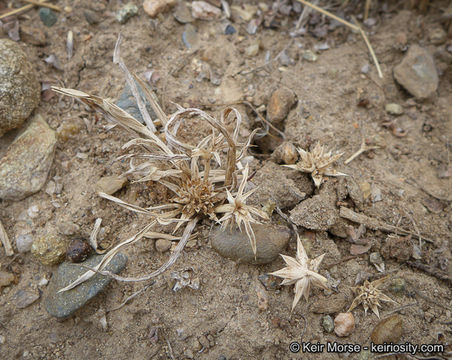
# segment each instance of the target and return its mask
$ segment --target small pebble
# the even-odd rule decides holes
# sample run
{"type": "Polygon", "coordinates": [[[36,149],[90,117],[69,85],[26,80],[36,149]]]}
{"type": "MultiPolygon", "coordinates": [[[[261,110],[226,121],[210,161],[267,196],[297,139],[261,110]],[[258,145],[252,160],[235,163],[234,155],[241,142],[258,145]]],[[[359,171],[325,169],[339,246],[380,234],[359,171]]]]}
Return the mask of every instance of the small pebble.
{"type": "Polygon", "coordinates": [[[90,25],[94,25],[98,24],[101,20],[99,16],[97,13],[88,9],[87,9],[83,11],[83,14],[86,20],[90,25]]]}
{"type": "Polygon", "coordinates": [[[22,289],[17,291],[13,297],[13,301],[15,304],[17,308],[22,309],[27,307],[32,304],[37,300],[39,299],[40,295],[38,291],[36,290],[22,290],[22,289]]]}
{"type": "Polygon", "coordinates": [[[163,253],[167,251],[171,248],[172,244],[173,243],[169,240],[165,239],[157,239],[155,243],[156,250],[161,253],[163,253]]]}
{"type": "Polygon", "coordinates": [[[295,164],[298,159],[298,153],[296,147],[290,142],[286,141],[277,147],[273,153],[273,155],[275,159],[278,164],[295,164]]]}
{"type": "Polygon", "coordinates": [[[370,68],[369,64],[366,64],[362,66],[360,70],[362,72],[360,73],[367,74],[369,72],[370,68]]]}
{"type": "Polygon", "coordinates": [[[303,59],[304,59],[310,62],[314,62],[317,61],[318,57],[315,53],[310,50],[306,50],[303,54],[303,59]]]}
{"type": "Polygon", "coordinates": [[[43,286],[47,286],[49,282],[49,280],[45,278],[43,278],[38,282],[38,286],[43,287],[43,286]]]}
{"type": "Polygon", "coordinates": [[[403,108],[401,105],[394,103],[389,103],[391,104],[386,104],[385,108],[386,112],[392,115],[402,115],[404,112],[403,108]]]}
{"type": "Polygon", "coordinates": [[[265,290],[262,285],[259,284],[259,287],[258,285],[256,290],[257,300],[257,304],[259,311],[264,311],[268,309],[268,296],[265,290]]]}
{"type": "Polygon", "coordinates": [[[21,234],[23,235],[18,235],[16,238],[16,246],[19,253],[25,253],[31,250],[31,249],[33,242],[33,236],[30,234],[21,234]]]}
{"type": "Polygon", "coordinates": [[[345,313],[340,313],[335,317],[334,322],[334,330],[337,336],[341,337],[345,337],[350,335],[354,330],[355,326],[355,320],[353,314],[349,312],[345,313]]]}
{"type": "Polygon", "coordinates": [[[76,224],[71,221],[65,221],[58,224],[58,229],[59,233],[60,233],[67,236],[73,235],[79,232],[80,228],[80,226],[76,224]]]}
{"type": "Polygon", "coordinates": [[[116,17],[119,23],[123,24],[127,22],[130,18],[138,14],[138,8],[135,4],[131,3],[129,3],[125,5],[117,12],[116,17]]]}
{"type": "Polygon", "coordinates": [[[35,240],[31,248],[31,253],[44,265],[54,265],[59,263],[64,260],[66,253],[66,243],[60,236],[50,235],[46,235],[35,240]]]}
{"type": "Polygon", "coordinates": [[[403,324],[402,317],[398,313],[387,318],[382,320],[376,325],[371,334],[371,338],[372,342],[376,344],[391,343],[398,343],[403,333],[403,324]]]}
{"type": "Polygon", "coordinates": [[[217,18],[221,16],[221,10],[218,8],[204,1],[193,1],[192,4],[192,14],[193,18],[197,19],[206,20],[212,20],[217,18]]]}
{"type": "Polygon", "coordinates": [[[57,21],[57,17],[54,11],[48,8],[42,7],[39,10],[39,16],[42,22],[48,27],[50,27],[54,25],[57,21]]]}
{"type": "Polygon", "coordinates": [[[260,44],[261,43],[257,42],[252,43],[252,44],[245,48],[245,55],[249,57],[253,57],[257,55],[259,52],[260,44]]]}
{"type": "Polygon", "coordinates": [[[92,247],[85,241],[84,240],[79,238],[74,238],[67,247],[66,256],[71,262],[75,263],[79,263],[85,261],[92,251],[92,247]]]}
{"type": "Polygon", "coordinates": [[[175,5],[176,4],[176,0],[145,0],[143,3],[143,8],[146,13],[151,17],[155,17],[159,14],[175,5]]]}
{"type": "Polygon", "coordinates": [[[371,193],[372,201],[373,203],[378,202],[382,200],[382,194],[381,189],[376,187],[372,187],[371,193]]]}
{"type": "Polygon", "coordinates": [[[1,271],[0,272],[0,289],[9,285],[15,280],[15,276],[12,274],[7,272],[1,271]]]}
{"type": "Polygon", "coordinates": [[[237,32],[235,28],[230,24],[228,24],[225,29],[224,32],[227,35],[231,35],[237,32]]]}
{"type": "Polygon", "coordinates": [[[118,191],[126,184],[127,180],[127,178],[115,175],[111,176],[107,176],[100,178],[97,182],[95,187],[98,192],[103,192],[109,195],[111,195],[118,191]]]}
{"type": "Polygon", "coordinates": [[[288,114],[290,110],[296,102],[296,95],[292,90],[282,87],[272,93],[270,100],[267,107],[267,119],[274,124],[280,124],[284,121],[288,114]]]}
{"type": "Polygon", "coordinates": [[[327,333],[331,333],[334,329],[334,323],[332,317],[329,315],[325,315],[324,317],[323,315],[321,322],[322,326],[327,333]]]}
{"type": "Polygon", "coordinates": [[[405,292],[406,288],[406,281],[402,278],[396,278],[392,280],[389,287],[390,291],[397,294],[402,294],[405,292]]]}
{"type": "Polygon", "coordinates": [[[187,5],[185,1],[179,1],[177,4],[173,14],[176,20],[181,23],[184,24],[189,23],[194,21],[194,19],[191,14],[190,10],[187,5]]]}
{"type": "Polygon", "coordinates": [[[6,340],[5,336],[1,335],[0,336],[0,345],[1,345],[5,344],[6,340]]]}
{"type": "Polygon", "coordinates": [[[447,34],[443,29],[443,28],[439,26],[431,29],[428,36],[430,41],[433,45],[440,45],[444,43],[447,39],[447,34]]]}
{"type": "Polygon", "coordinates": [[[258,280],[260,281],[267,291],[275,291],[281,288],[280,282],[277,277],[267,274],[262,274],[258,276],[258,280]]]}

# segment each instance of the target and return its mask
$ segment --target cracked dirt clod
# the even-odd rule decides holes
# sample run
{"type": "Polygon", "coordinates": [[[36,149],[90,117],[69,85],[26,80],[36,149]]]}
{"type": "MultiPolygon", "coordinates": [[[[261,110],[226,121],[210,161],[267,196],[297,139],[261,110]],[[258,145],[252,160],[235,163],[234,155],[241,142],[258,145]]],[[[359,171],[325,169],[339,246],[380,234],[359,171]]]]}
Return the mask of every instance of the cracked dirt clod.
{"type": "Polygon", "coordinates": [[[335,224],[338,218],[338,211],[335,206],[334,200],[323,195],[316,195],[311,198],[304,200],[291,211],[290,212],[290,218],[296,225],[304,227],[311,230],[322,231],[328,230],[332,226],[335,224]]]}

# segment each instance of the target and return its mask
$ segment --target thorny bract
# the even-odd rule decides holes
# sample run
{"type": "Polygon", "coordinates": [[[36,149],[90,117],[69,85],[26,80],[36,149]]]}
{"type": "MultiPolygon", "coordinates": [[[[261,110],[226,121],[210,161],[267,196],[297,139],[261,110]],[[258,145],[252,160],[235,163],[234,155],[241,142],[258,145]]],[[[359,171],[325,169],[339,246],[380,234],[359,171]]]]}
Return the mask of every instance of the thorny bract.
{"type": "Polygon", "coordinates": [[[346,176],[346,174],[338,172],[332,167],[333,163],[337,161],[343,154],[341,153],[334,155],[330,152],[332,151],[326,152],[323,146],[319,143],[310,151],[306,151],[300,148],[297,149],[300,157],[300,161],[293,165],[282,165],[302,172],[311,173],[311,176],[317,188],[323,183],[323,176],[346,176]]]}
{"type": "MultiPolygon", "coordinates": [[[[149,217],[149,223],[138,233],[111,249],[97,266],[60,291],[66,291],[85,281],[98,272],[123,281],[145,281],[162,273],[176,261],[200,219],[208,219],[221,225],[223,229],[228,226],[244,227],[255,255],[256,253],[256,240],[251,224],[268,219],[266,213],[255,207],[246,204],[246,200],[254,190],[244,193],[248,178],[248,166],[243,167],[240,160],[244,157],[254,135],[255,130],[244,143],[239,143],[238,136],[241,123],[241,114],[234,108],[225,108],[219,120],[196,108],[183,108],[179,106],[177,111],[168,118],[155,100],[155,96],[136,75],[131,75],[120,59],[119,63],[125,72],[128,83],[136,81],[144,90],[147,98],[156,109],[160,122],[164,127],[165,142],[155,132],[155,124],[146,122],[145,127],[129,114],[108,100],[76,90],[53,87],[56,92],[76,98],[92,108],[100,112],[108,119],[134,132],[135,137],[122,147],[130,152],[120,158],[129,160],[129,169],[124,175],[134,176],[136,182],[157,182],[168,188],[171,194],[167,203],[145,208],[140,207],[104,193],[99,193],[100,196],[130,210],[149,217]],[[185,227],[178,245],[168,261],[162,267],[148,275],[138,278],[125,278],[103,270],[106,265],[123,246],[134,243],[143,237],[157,223],[171,227],[174,234],[181,226],[185,227]],[[178,130],[184,122],[188,122],[194,118],[203,119],[209,126],[212,132],[195,145],[184,143],[177,135],[178,130]],[[220,156],[226,152],[226,160],[220,156]]],[[[147,111],[143,105],[140,110],[147,111]]],[[[150,119],[149,114],[143,118],[150,119]]]]}
{"type": "Polygon", "coordinates": [[[386,279],[386,277],[378,279],[372,282],[365,280],[363,285],[356,287],[353,289],[357,296],[353,301],[348,311],[349,312],[361,304],[363,305],[366,316],[367,314],[367,310],[370,308],[375,314],[379,319],[379,312],[378,307],[381,307],[380,301],[387,302],[396,302],[380,291],[378,288],[386,279]]]}
{"type": "Polygon", "coordinates": [[[328,289],[327,283],[327,279],[318,273],[319,266],[322,261],[325,254],[323,254],[314,259],[309,259],[297,233],[297,252],[295,258],[280,254],[288,266],[271,274],[283,278],[282,285],[290,285],[295,284],[294,290],[295,294],[292,306],[292,312],[302,296],[305,296],[306,302],[308,300],[311,284],[315,285],[324,289],[328,289]]]}

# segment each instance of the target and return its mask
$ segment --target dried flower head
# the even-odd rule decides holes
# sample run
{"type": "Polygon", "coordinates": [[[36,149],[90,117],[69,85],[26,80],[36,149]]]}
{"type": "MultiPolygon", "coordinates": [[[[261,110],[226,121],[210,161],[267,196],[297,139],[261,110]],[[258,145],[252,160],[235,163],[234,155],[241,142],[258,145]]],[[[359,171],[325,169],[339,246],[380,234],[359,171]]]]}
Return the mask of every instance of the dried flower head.
{"type": "Polygon", "coordinates": [[[280,254],[288,266],[270,274],[283,278],[282,285],[290,285],[295,284],[294,290],[295,294],[292,306],[292,312],[299,301],[302,295],[308,300],[311,283],[324,289],[328,289],[327,283],[327,279],[318,273],[319,266],[325,254],[323,254],[314,259],[309,259],[297,233],[297,253],[295,258],[280,254]]]}
{"type": "Polygon", "coordinates": [[[314,181],[316,187],[320,187],[323,181],[323,176],[346,176],[346,174],[338,172],[332,167],[333,163],[337,161],[343,154],[343,153],[332,155],[331,151],[326,152],[323,146],[317,143],[313,150],[308,152],[300,148],[297,149],[300,157],[300,161],[293,165],[282,165],[284,166],[307,173],[311,173],[311,176],[314,181]]]}
{"type": "Polygon", "coordinates": [[[370,308],[376,315],[379,319],[379,312],[378,307],[381,307],[380,301],[387,302],[391,302],[395,303],[395,301],[390,298],[386,295],[382,293],[383,292],[377,288],[386,280],[386,277],[378,279],[372,282],[365,280],[363,285],[353,288],[353,289],[357,296],[353,301],[348,311],[349,312],[361,304],[363,305],[366,316],[367,314],[367,310],[370,308]]]}

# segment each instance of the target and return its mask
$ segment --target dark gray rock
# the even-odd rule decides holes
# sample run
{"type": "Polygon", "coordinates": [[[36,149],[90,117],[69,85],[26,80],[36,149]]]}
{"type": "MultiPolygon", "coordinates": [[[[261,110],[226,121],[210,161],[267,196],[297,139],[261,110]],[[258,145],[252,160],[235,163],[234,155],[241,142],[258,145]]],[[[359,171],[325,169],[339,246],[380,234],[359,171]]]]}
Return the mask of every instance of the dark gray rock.
{"type": "Polygon", "coordinates": [[[39,14],[40,18],[44,25],[45,25],[48,27],[50,27],[54,25],[57,21],[57,16],[55,13],[55,12],[48,8],[42,7],[41,9],[40,7],[39,14]]]}
{"type": "Polygon", "coordinates": [[[40,85],[37,79],[37,75],[33,65],[28,59],[26,54],[18,44],[8,39],[0,39],[0,137],[5,133],[10,130],[20,127],[39,103],[40,99],[40,85]]]}
{"type": "MultiPolygon", "coordinates": [[[[134,96],[129,86],[126,84],[119,98],[115,104],[131,115],[137,120],[144,124],[144,121],[137,104],[134,96]]],[[[154,112],[150,104],[146,99],[143,91],[137,83],[136,84],[138,91],[139,95],[140,95],[143,102],[146,106],[147,111],[153,120],[157,117],[154,112]]]]}
{"type": "Polygon", "coordinates": [[[416,45],[412,45],[407,54],[399,65],[394,68],[394,76],[398,83],[404,87],[409,93],[419,99],[423,99],[428,98],[436,92],[439,80],[437,72],[433,58],[427,50],[416,45]]]}
{"type": "Polygon", "coordinates": [[[17,291],[14,295],[12,300],[14,304],[15,304],[17,308],[22,309],[27,307],[32,304],[40,298],[40,295],[38,290],[29,289],[27,290],[22,289],[17,291]]]}
{"type": "Polygon", "coordinates": [[[245,231],[241,232],[238,229],[234,230],[223,230],[219,227],[215,228],[210,235],[212,247],[222,256],[231,259],[240,263],[263,264],[272,262],[284,250],[288,243],[290,236],[290,232],[288,228],[284,226],[277,226],[269,224],[253,224],[252,227],[255,233],[257,250],[256,259],[251,247],[250,241],[245,231]]]}
{"type": "Polygon", "coordinates": [[[55,148],[57,140],[55,132],[51,129],[40,115],[36,115],[29,125],[25,132],[18,136],[9,147],[5,155],[0,160],[0,199],[20,200],[40,190],[43,186],[46,180],[53,161],[55,148]]]}
{"type": "MultiPolygon", "coordinates": [[[[96,266],[101,260],[103,256],[98,255],[94,255],[81,264],[76,264],[65,262],[58,267],[51,280],[44,301],[44,306],[49,314],[61,319],[67,318],[84,305],[106,287],[111,281],[110,277],[97,274],[87,281],[68,291],[64,292],[58,293],[60,289],[65,287],[74,281],[87,270],[80,265],[91,267],[96,266]]],[[[127,261],[127,256],[121,253],[117,253],[106,267],[105,270],[110,271],[116,274],[123,270],[127,261]]]]}

